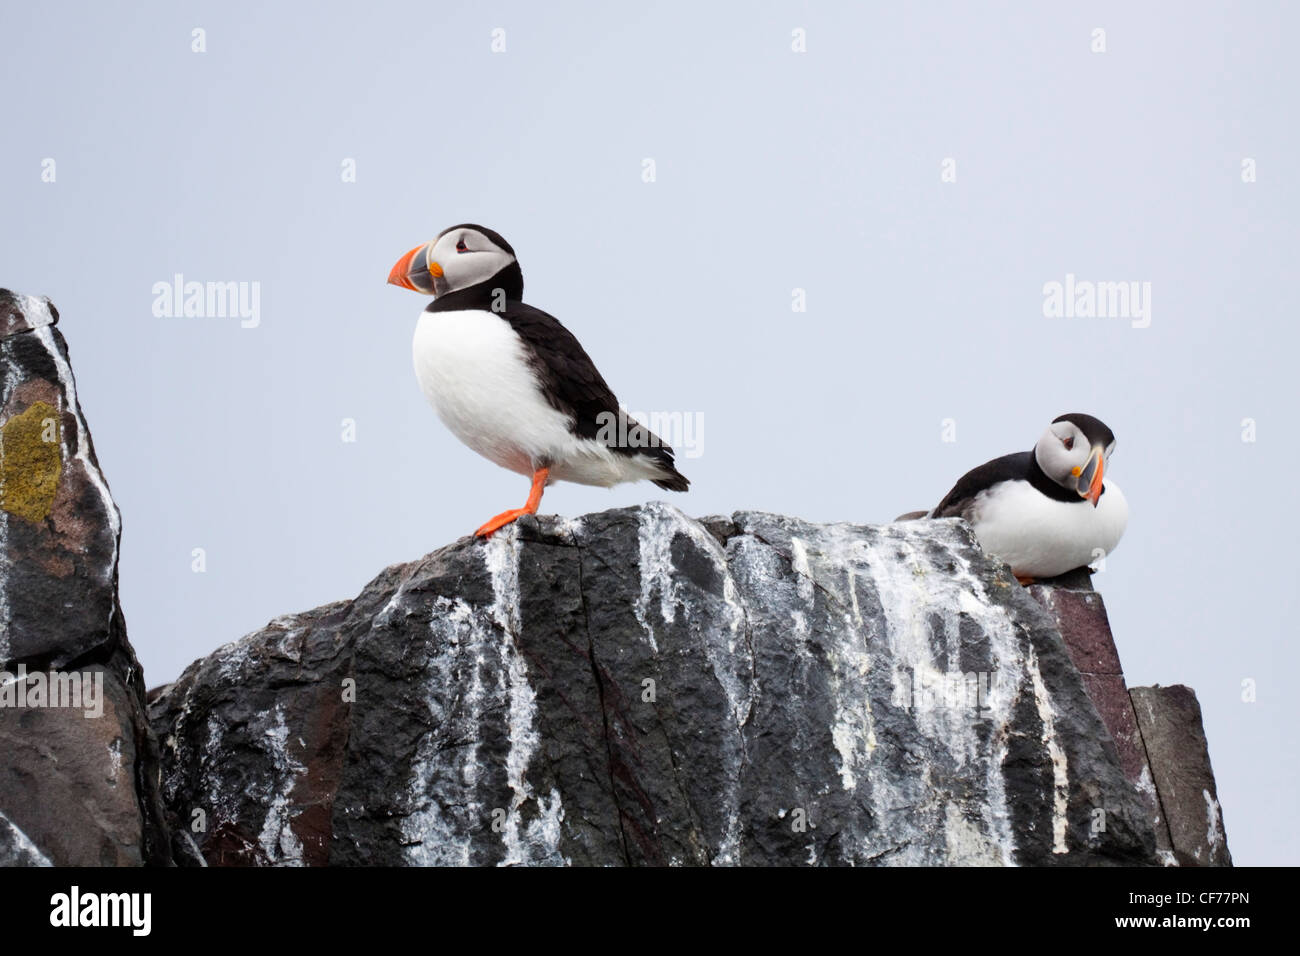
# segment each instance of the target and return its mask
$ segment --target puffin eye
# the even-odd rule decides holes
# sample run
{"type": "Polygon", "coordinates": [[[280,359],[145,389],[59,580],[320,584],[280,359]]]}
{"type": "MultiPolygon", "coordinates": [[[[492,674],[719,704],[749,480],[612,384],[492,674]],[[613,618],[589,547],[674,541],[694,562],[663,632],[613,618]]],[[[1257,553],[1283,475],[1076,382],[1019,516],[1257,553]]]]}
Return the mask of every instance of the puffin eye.
{"type": "Polygon", "coordinates": [[[1072,450],[1074,443],[1074,439],[1073,436],[1062,439],[1062,443],[1067,451],[1072,450]]]}
{"type": "Polygon", "coordinates": [[[466,244],[463,238],[460,238],[457,243],[455,248],[458,253],[464,253],[468,251],[466,244]]]}

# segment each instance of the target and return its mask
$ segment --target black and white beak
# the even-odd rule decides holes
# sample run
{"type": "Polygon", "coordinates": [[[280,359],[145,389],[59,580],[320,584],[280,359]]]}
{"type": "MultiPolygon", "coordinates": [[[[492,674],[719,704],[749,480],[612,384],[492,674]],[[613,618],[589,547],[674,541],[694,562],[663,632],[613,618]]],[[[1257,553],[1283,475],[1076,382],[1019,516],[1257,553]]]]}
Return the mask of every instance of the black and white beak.
{"type": "Polygon", "coordinates": [[[435,280],[443,276],[443,268],[428,257],[433,243],[426,243],[411,250],[400,258],[390,272],[387,282],[412,291],[428,295],[435,295],[435,280]]]}
{"type": "Polygon", "coordinates": [[[1076,480],[1076,490],[1080,496],[1088,500],[1093,504],[1094,508],[1098,506],[1103,487],[1103,480],[1105,461],[1105,448],[1093,445],[1088,462],[1084,467],[1074,469],[1076,480]]]}

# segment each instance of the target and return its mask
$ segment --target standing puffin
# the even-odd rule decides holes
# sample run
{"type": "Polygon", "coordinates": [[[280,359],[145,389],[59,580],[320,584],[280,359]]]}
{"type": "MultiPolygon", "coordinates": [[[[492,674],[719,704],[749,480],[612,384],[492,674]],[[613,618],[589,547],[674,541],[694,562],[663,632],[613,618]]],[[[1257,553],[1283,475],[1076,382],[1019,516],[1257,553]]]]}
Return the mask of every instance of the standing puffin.
{"type": "Polygon", "coordinates": [[[606,487],[647,478],[666,490],[687,491],[690,482],[675,469],[673,450],[620,409],[616,397],[576,338],[554,317],[522,302],[523,277],[513,249],[498,232],[471,223],[445,229],[432,241],[408,251],[392,268],[388,282],[435,298],[419,318],[413,341],[414,368],[421,388],[445,425],[467,446],[502,467],[531,478],[531,490],[524,507],[504,511],[477,529],[476,536],[486,537],[525,514],[536,514],[546,484],[559,480],[606,487]]]}
{"type": "Polygon", "coordinates": [[[934,518],[961,517],[969,522],[984,550],[1005,560],[1022,583],[1052,577],[1089,564],[1112,551],[1120,540],[1127,524],[1128,506],[1120,488],[1103,475],[1116,443],[1112,430],[1094,416],[1072,412],[1054,420],[1031,451],[1006,455],[986,463],[965,474],[928,517],[934,518]]]}

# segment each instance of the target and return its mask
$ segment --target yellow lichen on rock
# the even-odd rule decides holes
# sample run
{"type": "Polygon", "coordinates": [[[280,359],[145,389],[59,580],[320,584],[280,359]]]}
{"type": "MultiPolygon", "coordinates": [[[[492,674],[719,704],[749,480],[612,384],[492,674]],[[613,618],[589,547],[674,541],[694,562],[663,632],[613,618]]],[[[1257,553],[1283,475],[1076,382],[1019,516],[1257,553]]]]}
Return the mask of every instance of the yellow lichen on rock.
{"type": "Polygon", "coordinates": [[[0,429],[0,508],[7,512],[34,522],[44,521],[52,508],[62,471],[61,417],[58,409],[45,402],[36,402],[25,411],[9,419],[0,429]]]}

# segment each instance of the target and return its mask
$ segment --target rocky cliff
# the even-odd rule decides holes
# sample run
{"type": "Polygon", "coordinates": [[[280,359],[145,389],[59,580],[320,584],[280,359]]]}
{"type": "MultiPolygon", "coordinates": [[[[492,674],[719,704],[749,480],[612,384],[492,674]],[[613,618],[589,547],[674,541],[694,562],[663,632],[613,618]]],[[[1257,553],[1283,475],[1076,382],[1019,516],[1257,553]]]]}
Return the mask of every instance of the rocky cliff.
{"type": "Polygon", "coordinates": [[[144,715],[144,688],[141,668],[129,644],[116,592],[120,518],[99,465],[77,395],[66,343],[55,326],[59,315],[47,300],[0,291],[0,744],[0,865],[123,865],[170,862],[172,856],[159,797],[157,752],[144,715]]]}
{"type": "Polygon", "coordinates": [[[874,526],[820,525],[756,511],[696,520],[660,503],[567,520],[527,517],[487,542],[465,539],[380,574],[353,599],[285,617],[191,665],[177,682],[150,693],[147,722],[142,679],[116,597],[119,515],[97,464],[53,308],[45,301],[0,293],[0,634],[0,864],[366,864],[1213,864],[1230,862],[1194,696],[1185,688],[1126,689],[1100,599],[1083,574],[1025,590],[955,520],[874,526]],[[103,683],[99,712],[35,701],[36,673],[103,683]]]}
{"type": "Polygon", "coordinates": [[[177,822],[202,820],[196,838],[209,862],[251,864],[1120,864],[1158,861],[1149,805],[1129,781],[1053,618],[1002,566],[979,551],[966,525],[955,520],[882,526],[817,525],[760,512],[696,521],[663,504],[565,519],[529,517],[485,543],[466,539],[379,575],[356,599],[284,618],[197,663],[153,701],[151,715],[162,745],[165,798],[177,822]]]}

